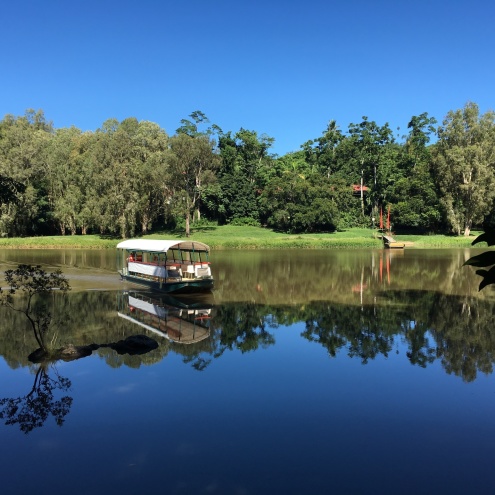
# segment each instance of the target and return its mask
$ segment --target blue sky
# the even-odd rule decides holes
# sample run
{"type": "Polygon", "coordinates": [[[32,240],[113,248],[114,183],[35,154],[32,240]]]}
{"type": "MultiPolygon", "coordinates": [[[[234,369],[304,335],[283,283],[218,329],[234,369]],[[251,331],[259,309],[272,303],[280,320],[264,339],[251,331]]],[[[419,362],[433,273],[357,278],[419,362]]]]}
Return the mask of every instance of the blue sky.
{"type": "Polygon", "coordinates": [[[153,0],[30,0],[4,1],[0,11],[3,47],[0,53],[0,118],[7,114],[22,115],[27,108],[42,109],[57,129],[73,125],[83,130],[97,130],[107,118],[123,119],[129,117],[156,122],[171,135],[192,111],[200,110],[225,131],[247,128],[276,138],[272,151],[281,155],[296,150],[306,141],[319,136],[333,118],[344,131],[364,115],[382,125],[387,121],[396,135],[405,135],[410,117],[425,112],[441,121],[449,110],[461,108],[470,100],[478,104],[482,112],[494,109],[495,67],[495,2],[491,0],[418,0],[406,2],[398,0],[299,1],[153,0]]]}

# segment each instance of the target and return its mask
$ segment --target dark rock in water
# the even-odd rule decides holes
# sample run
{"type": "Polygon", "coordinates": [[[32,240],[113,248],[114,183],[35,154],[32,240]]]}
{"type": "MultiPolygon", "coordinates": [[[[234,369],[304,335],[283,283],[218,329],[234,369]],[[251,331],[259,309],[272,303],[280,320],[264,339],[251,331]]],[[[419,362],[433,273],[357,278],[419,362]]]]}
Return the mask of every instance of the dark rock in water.
{"type": "Polygon", "coordinates": [[[28,356],[29,361],[36,363],[50,362],[59,360],[70,361],[86,357],[92,354],[93,350],[92,346],[75,346],[71,344],[68,345],[50,352],[45,351],[40,348],[36,350],[28,356]]]}
{"type": "Polygon", "coordinates": [[[136,355],[144,354],[152,350],[156,349],[158,345],[157,341],[151,338],[144,335],[135,335],[129,337],[125,339],[109,345],[113,349],[119,354],[123,354],[136,355]]]}
{"type": "Polygon", "coordinates": [[[34,351],[28,356],[28,360],[33,363],[41,363],[47,360],[48,354],[43,349],[39,348],[34,351]]]}
{"type": "Polygon", "coordinates": [[[75,346],[71,344],[57,350],[58,355],[57,358],[66,361],[70,361],[81,358],[86,357],[92,354],[93,350],[90,346],[75,346]]]}

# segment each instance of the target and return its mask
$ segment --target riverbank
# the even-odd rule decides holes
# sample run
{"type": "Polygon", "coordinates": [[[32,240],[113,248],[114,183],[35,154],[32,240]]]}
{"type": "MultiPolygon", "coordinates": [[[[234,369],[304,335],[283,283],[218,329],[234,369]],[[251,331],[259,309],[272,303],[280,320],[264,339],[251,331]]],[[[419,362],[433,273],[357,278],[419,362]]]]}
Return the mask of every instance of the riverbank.
{"type": "MultiPolygon", "coordinates": [[[[248,226],[228,226],[211,226],[195,229],[190,238],[206,243],[213,249],[283,249],[298,248],[321,249],[370,248],[379,248],[383,246],[378,230],[354,228],[341,232],[318,234],[290,234],[278,233],[268,229],[248,226]]],[[[0,249],[114,249],[121,239],[95,235],[55,236],[0,239],[0,249]]],[[[472,242],[480,232],[475,232],[469,237],[460,236],[458,237],[442,235],[394,235],[396,240],[405,243],[407,248],[436,248],[471,247],[472,242]]],[[[150,239],[163,238],[184,238],[184,235],[163,231],[145,237],[150,239]]]]}

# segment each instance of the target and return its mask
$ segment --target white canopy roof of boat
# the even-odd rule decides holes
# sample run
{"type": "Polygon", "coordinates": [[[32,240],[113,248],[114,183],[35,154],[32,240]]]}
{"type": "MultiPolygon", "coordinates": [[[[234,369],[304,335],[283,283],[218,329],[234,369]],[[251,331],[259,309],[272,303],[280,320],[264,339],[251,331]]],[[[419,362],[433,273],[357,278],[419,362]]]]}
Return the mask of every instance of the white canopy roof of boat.
{"type": "Polygon", "coordinates": [[[201,242],[186,240],[172,240],[150,239],[131,239],[120,242],[117,246],[118,249],[123,249],[132,251],[161,252],[166,252],[171,248],[191,251],[196,251],[209,252],[210,250],[209,246],[201,242]]]}

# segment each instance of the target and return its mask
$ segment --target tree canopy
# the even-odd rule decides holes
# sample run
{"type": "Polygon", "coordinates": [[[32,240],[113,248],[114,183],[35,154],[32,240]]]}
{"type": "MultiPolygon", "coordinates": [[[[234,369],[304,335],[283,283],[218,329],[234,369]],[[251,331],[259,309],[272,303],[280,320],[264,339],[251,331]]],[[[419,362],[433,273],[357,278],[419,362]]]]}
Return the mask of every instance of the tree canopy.
{"type": "Polygon", "coordinates": [[[172,136],[157,124],[130,117],[123,120],[107,119],[97,130],[84,132],[75,127],[55,129],[41,111],[27,110],[24,116],[6,115],[0,123],[0,236],[12,236],[96,233],[124,238],[148,233],[157,229],[178,229],[188,235],[195,224],[208,222],[262,225],[283,231],[318,232],[360,226],[372,227],[380,211],[391,209],[394,229],[469,235],[472,228],[490,222],[494,218],[495,184],[495,115],[491,110],[482,115],[477,105],[469,102],[461,109],[448,111],[441,125],[426,112],[411,117],[407,125],[407,134],[401,138],[394,135],[388,123],[380,124],[366,116],[344,128],[331,119],[320,135],[307,140],[294,151],[279,157],[270,152],[276,138],[242,127],[237,131],[224,131],[198,109],[185,118],[172,136]]]}

